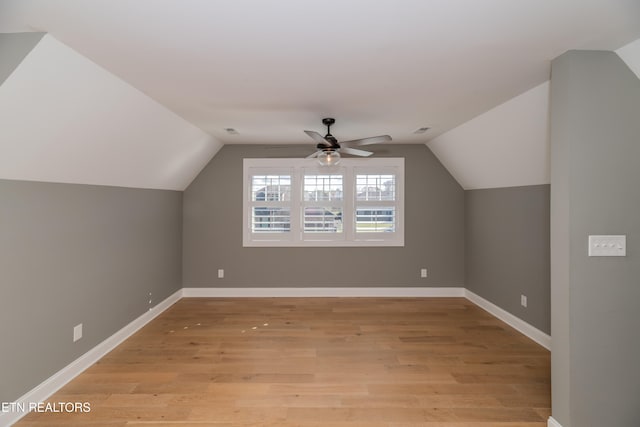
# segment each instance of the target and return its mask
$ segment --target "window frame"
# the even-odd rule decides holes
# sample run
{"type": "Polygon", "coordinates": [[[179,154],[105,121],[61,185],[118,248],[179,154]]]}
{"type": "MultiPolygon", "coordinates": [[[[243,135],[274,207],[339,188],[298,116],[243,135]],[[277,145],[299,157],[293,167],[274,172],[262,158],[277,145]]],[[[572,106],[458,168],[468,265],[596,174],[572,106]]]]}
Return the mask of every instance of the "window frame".
{"type": "MultiPolygon", "coordinates": [[[[244,210],[246,217],[248,214],[248,226],[251,230],[253,215],[253,209],[257,207],[274,208],[284,208],[288,207],[290,211],[289,227],[289,231],[277,233],[276,232],[250,233],[254,235],[253,240],[265,242],[291,240],[291,233],[294,220],[295,212],[291,211],[291,201],[269,200],[253,200],[253,181],[251,180],[245,184],[245,196],[244,194],[245,203],[249,204],[244,210]]],[[[293,172],[292,168],[267,167],[263,167],[253,168],[254,172],[252,176],[270,175],[275,176],[290,176],[291,187],[290,190],[290,200],[295,190],[294,185],[293,172]]],[[[268,190],[264,192],[268,195],[268,190]]]]}
{"type": "MultiPolygon", "coordinates": [[[[301,241],[310,242],[324,242],[322,243],[345,241],[346,237],[344,225],[344,216],[346,209],[347,192],[345,191],[346,183],[345,168],[340,165],[328,168],[320,166],[314,161],[309,165],[300,167],[300,176],[299,180],[300,184],[300,202],[299,207],[300,227],[299,232],[301,241]],[[333,200],[329,201],[306,201],[303,197],[305,177],[308,175],[342,175],[342,200],[338,201],[333,200]],[[342,207],[342,213],[343,230],[339,233],[307,232],[304,225],[304,209],[312,207],[328,208],[335,207],[342,207]]],[[[291,209],[295,209],[294,205],[291,209]]]]}
{"type": "Polygon", "coordinates": [[[368,246],[385,247],[393,247],[404,246],[404,158],[381,157],[364,159],[356,158],[343,158],[338,165],[329,167],[318,165],[316,159],[278,158],[243,158],[243,247],[364,247],[368,246]],[[291,181],[290,214],[290,231],[277,233],[254,233],[251,228],[251,218],[253,207],[265,203],[251,200],[252,175],[291,175],[291,181]],[[320,202],[304,201],[304,175],[324,175],[343,174],[342,221],[342,233],[304,232],[304,208],[314,204],[321,206],[330,206],[333,202],[320,202]],[[395,174],[395,201],[357,201],[356,174],[395,174]],[[356,207],[360,205],[376,207],[391,206],[395,207],[395,232],[356,232],[356,207]]]}

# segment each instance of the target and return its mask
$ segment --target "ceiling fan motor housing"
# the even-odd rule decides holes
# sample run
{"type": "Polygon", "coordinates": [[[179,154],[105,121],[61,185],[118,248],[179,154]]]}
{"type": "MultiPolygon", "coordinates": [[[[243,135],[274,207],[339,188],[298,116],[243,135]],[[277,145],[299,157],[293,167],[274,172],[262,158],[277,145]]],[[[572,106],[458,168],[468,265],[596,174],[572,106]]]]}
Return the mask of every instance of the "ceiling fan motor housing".
{"type": "Polygon", "coordinates": [[[305,130],[304,132],[316,142],[317,152],[307,157],[312,158],[318,158],[318,160],[323,160],[320,164],[337,164],[340,155],[339,151],[342,150],[347,154],[356,156],[367,157],[373,154],[373,152],[354,148],[351,147],[354,145],[365,145],[374,144],[391,141],[391,137],[387,135],[383,135],[372,137],[364,138],[343,142],[344,146],[342,147],[334,136],[330,133],[330,128],[335,122],[335,118],[325,118],[321,121],[327,128],[327,134],[323,136],[317,132],[305,130]],[[331,162],[325,162],[324,158],[329,156],[331,154],[331,162]]]}
{"type": "Polygon", "coordinates": [[[334,151],[340,148],[340,146],[336,138],[332,135],[330,131],[330,127],[335,123],[335,118],[323,118],[322,122],[327,128],[327,132],[324,139],[332,145],[328,148],[326,145],[318,144],[317,148],[326,151],[334,151]]]}

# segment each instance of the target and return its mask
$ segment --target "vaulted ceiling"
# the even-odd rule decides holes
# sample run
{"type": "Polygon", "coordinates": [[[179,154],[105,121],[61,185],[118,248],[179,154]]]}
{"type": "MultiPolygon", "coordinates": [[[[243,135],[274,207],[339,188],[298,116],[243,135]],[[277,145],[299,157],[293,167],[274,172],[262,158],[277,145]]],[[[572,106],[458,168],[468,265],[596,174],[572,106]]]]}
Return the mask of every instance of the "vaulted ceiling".
{"type": "MultiPolygon", "coordinates": [[[[383,0],[374,2],[362,0],[181,0],[93,0],[1,0],[0,5],[0,33],[39,32],[48,33],[0,86],[0,178],[45,180],[154,188],[183,189],[223,144],[248,143],[288,144],[309,142],[303,129],[323,131],[320,120],[328,115],[338,118],[332,132],[342,140],[389,133],[396,143],[427,143],[465,188],[536,184],[547,180],[546,115],[546,83],[551,59],[570,49],[619,49],[640,37],[640,3],[636,0],[523,0],[383,0]],[[511,169],[497,173],[491,162],[499,162],[511,158],[511,169]],[[532,155],[543,163],[522,169],[532,155]],[[413,132],[422,126],[431,129],[422,135],[413,132]],[[239,134],[229,135],[224,128],[235,128],[239,134]]],[[[638,50],[631,45],[625,52],[631,59],[638,50]]]]}
{"type": "Polygon", "coordinates": [[[46,34],[0,87],[0,178],[145,188],[184,190],[221,145],[214,138],[50,36],[46,34]]]}

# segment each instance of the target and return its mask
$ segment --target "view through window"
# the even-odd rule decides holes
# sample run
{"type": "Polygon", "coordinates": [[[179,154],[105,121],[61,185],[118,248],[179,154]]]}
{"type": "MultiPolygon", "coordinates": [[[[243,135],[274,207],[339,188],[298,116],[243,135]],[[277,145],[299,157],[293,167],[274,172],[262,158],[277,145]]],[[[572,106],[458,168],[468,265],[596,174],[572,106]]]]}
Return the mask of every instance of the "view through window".
{"type": "Polygon", "coordinates": [[[402,209],[403,205],[401,186],[404,174],[404,159],[390,158],[375,159],[344,159],[339,166],[323,168],[306,159],[244,159],[245,191],[245,210],[248,220],[243,233],[243,245],[248,246],[346,246],[398,246],[403,245],[402,209]]]}

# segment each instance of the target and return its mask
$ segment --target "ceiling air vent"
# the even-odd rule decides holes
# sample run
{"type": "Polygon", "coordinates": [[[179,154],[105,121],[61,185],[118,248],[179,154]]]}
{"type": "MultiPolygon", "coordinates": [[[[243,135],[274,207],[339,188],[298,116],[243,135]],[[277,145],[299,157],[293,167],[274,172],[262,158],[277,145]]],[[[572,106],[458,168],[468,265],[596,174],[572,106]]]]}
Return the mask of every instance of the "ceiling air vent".
{"type": "Polygon", "coordinates": [[[415,134],[422,134],[429,130],[431,128],[429,127],[422,127],[413,132],[415,134]]]}

